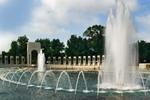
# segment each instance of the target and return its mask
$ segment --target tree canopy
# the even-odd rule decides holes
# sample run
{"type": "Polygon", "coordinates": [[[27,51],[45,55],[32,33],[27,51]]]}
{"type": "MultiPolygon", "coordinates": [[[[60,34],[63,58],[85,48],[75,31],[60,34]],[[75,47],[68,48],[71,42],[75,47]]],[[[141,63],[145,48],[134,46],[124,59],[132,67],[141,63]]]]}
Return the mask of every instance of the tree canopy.
{"type": "Polygon", "coordinates": [[[141,62],[145,62],[146,63],[150,62],[150,43],[149,43],[145,41],[142,40],[138,42],[139,48],[139,61],[141,62]]]}
{"type": "Polygon", "coordinates": [[[101,37],[101,39],[104,35],[105,29],[105,27],[101,25],[94,25],[92,26],[87,28],[83,34],[83,36],[85,36],[90,38],[101,37]]]}
{"type": "MultiPolygon", "coordinates": [[[[86,55],[84,56],[93,55],[103,55],[104,53],[104,45],[105,31],[105,27],[101,25],[94,25],[89,27],[83,32],[83,36],[71,35],[70,39],[67,41],[66,48],[64,44],[64,43],[59,40],[60,39],[56,39],[50,40],[49,38],[43,39],[38,39],[34,41],[36,42],[40,42],[41,44],[41,49],[42,47],[44,54],[45,52],[46,57],[51,56],[59,56],[63,55],[70,56],[77,56],[82,55],[80,56],[86,55]]],[[[27,52],[27,43],[29,39],[24,35],[25,36],[20,36],[16,41],[12,41],[10,48],[8,52],[3,51],[2,54],[3,56],[1,57],[4,57],[4,55],[17,56],[25,56],[26,58],[27,52]]],[[[143,40],[139,40],[141,41],[138,41],[139,49],[139,61],[142,62],[150,62],[150,43],[143,40]]]]}
{"type": "Polygon", "coordinates": [[[24,35],[25,36],[22,36],[18,37],[17,41],[12,41],[10,50],[9,50],[8,54],[12,56],[17,56],[15,55],[20,56],[25,56],[26,58],[27,52],[27,43],[29,39],[24,35]]]}
{"type": "Polygon", "coordinates": [[[35,42],[39,42],[41,44],[41,48],[42,48],[44,53],[45,53],[46,56],[51,55],[51,41],[48,39],[38,39],[36,40],[35,41],[35,42]]]}
{"type": "Polygon", "coordinates": [[[88,42],[89,40],[89,45],[90,45],[92,49],[94,54],[99,55],[97,54],[102,55],[104,54],[104,39],[105,27],[100,25],[94,25],[92,26],[87,28],[83,34],[85,37],[89,38],[88,42]]]}
{"type": "Polygon", "coordinates": [[[59,39],[54,39],[51,41],[48,39],[38,39],[34,42],[40,42],[41,43],[41,47],[43,50],[43,51],[47,57],[50,56],[57,56],[61,55],[64,49],[64,45],[62,41],[61,43],[59,39]]]}
{"type": "Polygon", "coordinates": [[[27,43],[29,39],[26,37],[26,35],[22,36],[20,36],[17,41],[19,50],[19,54],[21,57],[21,55],[26,57],[27,53],[27,43]]]}
{"type": "Polygon", "coordinates": [[[11,46],[11,50],[10,48],[9,53],[13,56],[19,55],[18,54],[19,50],[18,46],[19,48],[17,41],[12,41],[11,46]]]}
{"type": "Polygon", "coordinates": [[[70,39],[67,41],[66,54],[67,55],[72,56],[87,55],[88,51],[90,48],[88,48],[87,41],[88,43],[87,39],[83,39],[83,38],[79,36],[78,38],[76,35],[72,35],[70,39]]]}

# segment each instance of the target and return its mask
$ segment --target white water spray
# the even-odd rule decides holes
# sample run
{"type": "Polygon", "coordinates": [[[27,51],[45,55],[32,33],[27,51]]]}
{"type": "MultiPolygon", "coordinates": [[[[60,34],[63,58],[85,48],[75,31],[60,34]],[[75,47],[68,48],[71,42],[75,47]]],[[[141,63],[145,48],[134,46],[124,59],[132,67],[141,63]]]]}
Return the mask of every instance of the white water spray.
{"type": "Polygon", "coordinates": [[[136,77],[137,73],[137,67],[136,67],[138,62],[137,57],[138,59],[137,50],[137,39],[136,34],[132,21],[130,17],[130,13],[128,7],[124,4],[123,0],[117,0],[116,7],[115,9],[111,10],[107,21],[106,31],[105,40],[105,59],[103,67],[104,75],[103,73],[103,78],[101,86],[101,88],[123,89],[136,89],[140,88],[140,86],[137,81],[136,77]]]}
{"type": "Polygon", "coordinates": [[[42,49],[41,49],[39,54],[38,55],[38,71],[40,72],[44,72],[45,70],[45,55],[42,51],[42,49]]]}

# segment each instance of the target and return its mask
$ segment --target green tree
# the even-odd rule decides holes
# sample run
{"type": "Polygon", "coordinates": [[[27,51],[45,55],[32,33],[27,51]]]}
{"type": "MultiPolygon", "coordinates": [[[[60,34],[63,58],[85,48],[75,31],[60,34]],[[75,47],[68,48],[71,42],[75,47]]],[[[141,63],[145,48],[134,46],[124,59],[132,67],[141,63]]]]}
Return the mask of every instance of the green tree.
{"type": "Polygon", "coordinates": [[[41,49],[42,47],[44,54],[45,52],[46,57],[50,56],[51,55],[52,55],[51,45],[51,41],[48,39],[38,39],[34,42],[39,42],[41,45],[41,49]]]}
{"type": "Polygon", "coordinates": [[[29,39],[24,35],[25,36],[21,36],[17,38],[19,39],[17,40],[19,48],[19,55],[25,56],[26,58],[27,52],[27,43],[29,39]]]}
{"type": "Polygon", "coordinates": [[[138,42],[139,48],[139,61],[140,63],[144,62],[148,62],[146,63],[150,62],[150,43],[149,43],[145,41],[142,40],[138,42]]]}
{"type": "Polygon", "coordinates": [[[93,25],[92,27],[88,27],[83,34],[83,36],[85,36],[89,38],[93,38],[97,37],[97,36],[102,38],[104,36],[105,28],[104,26],[98,25],[93,25]]]}
{"type": "Polygon", "coordinates": [[[59,39],[54,39],[51,41],[48,39],[37,39],[36,42],[40,42],[41,43],[41,47],[42,47],[44,54],[45,52],[46,57],[51,56],[58,56],[62,55],[62,53],[64,50],[64,45],[62,41],[61,43],[59,39]]]}
{"type": "Polygon", "coordinates": [[[2,51],[2,62],[4,65],[5,61],[5,56],[7,56],[7,53],[4,51],[2,51]]]}
{"type": "Polygon", "coordinates": [[[62,41],[61,43],[59,39],[53,39],[51,42],[52,55],[55,56],[59,56],[63,54],[64,48],[65,47],[62,41]]]}
{"type": "Polygon", "coordinates": [[[9,54],[13,56],[19,55],[18,54],[19,50],[18,52],[19,48],[18,50],[18,45],[17,41],[12,41],[10,51],[9,49],[9,54]]]}
{"type": "Polygon", "coordinates": [[[87,39],[83,39],[83,38],[79,36],[78,38],[76,35],[71,35],[71,37],[67,42],[66,54],[69,56],[75,56],[84,55],[88,55],[89,53],[89,49],[91,48],[88,47],[88,43],[87,39]]]}
{"type": "Polygon", "coordinates": [[[94,25],[91,27],[87,28],[83,34],[83,36],[87,37],[89,42],[90,48],[91,46],[92,53],[97,55],[98,54],[103,55],[104,53],[104,39],[105,27],[100,25],[94,25]]]}

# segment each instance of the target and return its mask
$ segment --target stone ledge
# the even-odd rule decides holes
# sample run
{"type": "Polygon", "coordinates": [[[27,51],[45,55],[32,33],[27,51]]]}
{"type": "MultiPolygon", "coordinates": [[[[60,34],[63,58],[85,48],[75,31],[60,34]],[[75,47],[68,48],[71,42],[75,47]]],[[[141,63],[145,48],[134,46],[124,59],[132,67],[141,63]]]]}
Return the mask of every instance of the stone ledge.
{"type": "Polygon", "coordinates": [[[140,63],[139,65],[139,69],[142,70],[150,70],[150,63],[140,63]]]}

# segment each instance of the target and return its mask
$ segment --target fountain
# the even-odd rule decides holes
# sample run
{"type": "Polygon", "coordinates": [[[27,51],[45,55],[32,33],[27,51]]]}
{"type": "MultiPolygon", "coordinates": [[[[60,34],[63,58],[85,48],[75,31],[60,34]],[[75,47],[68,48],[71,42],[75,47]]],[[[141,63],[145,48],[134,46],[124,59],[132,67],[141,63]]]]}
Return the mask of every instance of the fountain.
{"type": "MultiPolygon", "coordinates": [[[[137,50],[137,42],[136,33],[133,26],[128,7],[124,4],[123,0],[118,0],[116,4],[116,8],[111,10],[107,22],[105,38],[105,59],[102,65],[102,69],[95,72],[77,71],[75,72],[63,70],[62,71],[49,69],[46,70],[45,65],[45,56],[41,49],[38,55],[38,68],[36,69],[32,68],[18,69],[13,68],[8,70],[8,73],[5,69],[4,72],[0,74],[0,79],[2,80],[2,84],[5,86],[5,82],[9,82],[9,88],[13,88],[15,83],[16,87],[14,93],[17,89],[24,90],[23,86],[26,86],[26,91],[29,91],[33,93],[37,91],[36,88],[43,92],[40,93],[51,95],[57,100],[57,98],[55,97],[62,98],[66,97],[69,100],[73,97],[77,97],[80,99],[83,94],[90,100],[94,97],[102,95],[103,96],[110,96],[108,95],[114,96],[114,95],[118,96],[118,94],[122,96],[125,95],[129,95],[133,94],[135,97],[140,95],[144,96],[146,95],[150,95],[150,72],[139,72],[137,66],[138,62],[137,57],[138,59],[137,50]],[[67,94],[71,95],[71,98],[63,95],[67,94]],[[90,94],[92,98],[88,98],[90,94]],[[74,94],[77,95],[78,96],[74,96],[74,94]],[[60,91],[60,94],[57,93],[60,91]]],[[[16,94],[20,96],[20,93],[16,94]]],[[[24,94],[26,92],[21,92],[24,94]]],[[[79,57],[79,61],[81,60],[79,57]]]]}
{"type": "Polygon", "coordinates": [[[39,54],[38,55],[38,69],[36,69],[40,72],[44,72],[45,70],[45,55],[42,51],[42,49],[41,49],[39,54]]]}
{"type": "Polygon", "coordinates": [[[119,89],[123,90],[133,89],[140,89],[141,87],[139,83],[137,82],[140,81],[136,78],[138,74],[137,66],[138,62],[137,47],[137,42],[136,33],[134,29],[130,15],[130,12],[128,8],[125,4],[123,0],[117,0],[116,7],[116,8],[111,10],[107,21],[106,31],[105,38],[105,58],[104,63],[102,67],[103,71],[103,76],[102,83],[100,86],[100,88],[119,89]]]}

